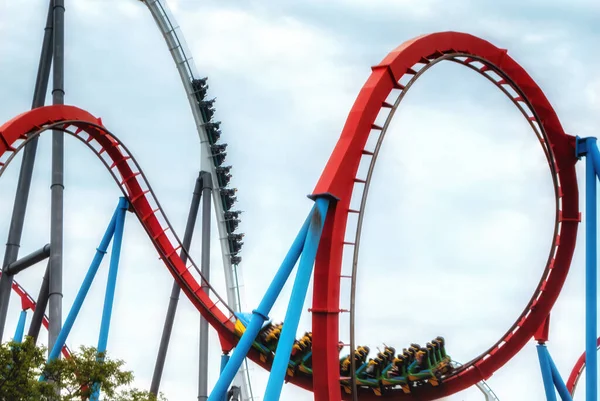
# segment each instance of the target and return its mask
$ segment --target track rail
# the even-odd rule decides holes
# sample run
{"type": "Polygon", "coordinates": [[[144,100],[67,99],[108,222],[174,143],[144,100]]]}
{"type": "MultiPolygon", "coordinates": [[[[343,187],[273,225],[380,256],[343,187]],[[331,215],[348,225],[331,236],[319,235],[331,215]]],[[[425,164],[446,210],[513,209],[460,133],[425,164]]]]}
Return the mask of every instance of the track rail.
{"type": "MultiPolygon", "coordinates": [[[[484,395],[485,397],[485,401],[500,401],[499,399],[485,380],[484,380],[477,383],[476,386],[484,395]]],[[[456,361],[451,361],[455,368],[456,367],[460,367],[463,365],[456,361]]]]}
{"type": "MultiPolygon", "coordinates": [[[[489,377],[516,354],[526,343],[549,313],[561,289],[569,269],[575,245],[577,226],[580,220],[575,165],[574,138],[565,134],[555,113],[542,91],[526,72],[506,52],[481,39],[464,33],[442,32],[418,37],[401,45],[376,66],[357,98],[338,142],[313,194],[330,193],[340,200],[328,217],[316,261],[313,300],[313,347],[327,352],[313,353],[315,401],[340,400],[337,345],[339,334],[339,303],[342,257],[345,248],[354,246],[353,276],[356,277],[360,226],[354,234],[353,242],[346,240],[348,215],[363,214],[369,183],[379,148],[367,149],[367,142],[372,135],[379,135],[377,142],[380,148],[386,126],[377,125],[376,120],[383,113],[387,113],[386,124],[388,124],[404,94],[418,76],[431,65],[446,59],[463,64],[485,76],[508,95],[532,125],[547,157],[556,195],[555,227],[550,253],[541,279],[530,301],[510,329],[489,349],[460,368],[439,387],[424,387],[419,393],[420,399],[429,400],[455,393],[489,377]],[[356,176],[363,156],[372,158],[367,179],[356,176]],[[350,209],[351,199],[357,186],[362,186],[361,210],[350,209]],[[390,104],[388,99],[392,91],[399,92],[395,104],[390,104]]],[[[371,393],[358,391],[361,399],[381,399],[371,393]]],[[[392,391],[382,397],[408,397],[398,391],[392,391]]]]}
{"type": "MultiPolygon", "coordinates": [[[[521,104],[513,94],[515,89],[510,85],[508,90],[503,83],[478,68],[477,64],[484,65],[485,60],[465,54],[456,53],[442,55],[426,64],[424,59],[420,67],[414,67],[416,72],[404,86],[393,103],[387,103],[386,107],[390,109],[381,127],[381,131],[377,138],[374,148],[372,152],[363,152],[363,156],[368,158],[368,168],[365,180],[355,180],[353,193],[362,193],[359,208],[354,212],[358,215],[356,229],[353,234],[347,230],[346,237],[354,237],[354,242],[346,242],[345,245],[353,247],[351,281],[350,308],[350,354],[354,354],[355,346],[355,313],[358,265],[362,231],[369,190],[377,160],[389,127],[398,108],[411,87],[427,70],[442,61],[451,61],[468,67],[486,78],[504,93],[513,103],[527,120],[543,148],[547,160],[552,167],[550,151],[544,141],[543,134],[538,125],[529,116],[533,115],[533,111],[521,104]]],[[[351,359],[351,377],[354,377],[355,367],[355,361],[351,359]]],[[[352,386],[356,393],[356,383],[353,379],[352,386]]]]}
{"type": "Polygon", "coordinates": [[[186,92],[201,144],[201,170],[211,172],[213,183],[213,195],[215,211],[218,218],[218,231],[227,288],[227,296],[228,304],[238,313],[241,307],[241,297],[239,289],[237,275],[241,274],[239,267],[232,264],[230,250],[227,238],[227,232],[221,195],[219,190],[221,186],[217,179],[218,174],[212,159],[208,137],[205,126],[206,122],[198,107],[195,91],[191,84],[192,80],[201,78],[187,49],[183,36],[176,23],[165,1],[155,0],[143,0],[150,11],[164,38],[180,76],[181,82],[186,92]]]}
{"type": "MultiPolygon", "coordinates": [[[[10,163],[30,139],[49,130],[60,130],[74,137],[83,143],[97,156],[107,169],[130,204],[131,210],[137,217],[158,253],[159,257],[181,287],[184,293],[201,314],[218,333],[222,346],[226,349],[232,349],[239,340],[234,332],[235,313],[203,277],[200,270],[190,256],[185,265],[177,252],[184,247],[172,227],[140,166],[126,146],[104,127],[100,119],[77,107],[65,105],[54,105],[35,109],[17,116],[0,127],[0,178],[10,163]],[[209,289],[210,295],[205,292],[205,288],[209,289]]],[[[290,382],[308,390],[312,390],[312,380],[308,375],[289,378],[290,382]]],[[[261,361],[259,353],[252,348],[247,357],[266,370],[270,369],[270,362],[261,361]]]]}
{"type": "MultiPolygon", "coordinates": [[[[568,390],[572,397],[574,397],[578,382],[582,375],[586,365],[586,355],[585,350],[578,359],[575,364],[571,372],[567,381],[566,386],[568,390]]],[[[600,336],[597,340],[597,349],[600,349],[600,336]]]]}
{"type": "MultiPolygon", "coordinates": [[[[18,295],[21,301],[21,307],[23,311],[30,310],[34,312],[36,309],[36,303],[33,297],[14,279],[12,285],[12,290],[18,295]]],[[[71,353],[67,346],[65,345],[62,350],[62,355],[66,358],[70,357],[71,353]]],[[[48,330],[49,321],[47,315],[44,314],[42,321],[43,326],[48,330]]],[[[0,272],[0,276],[3,274],[0,272]]]]}
{"type": "MultiPolygon", "coordinates": [[[[147,6],[155,21],[165,41],[179,74],[181,82],[185,90],[199,137],[201,150],[201,170],[210,172],[213,182],[213,202],[217,219],[218,233],[225,279],[227,288],[226,293],[227,302],[235,312],[241,312],[243,307],[242,298],[241,282],[242,272],[238,263],[232,263],[232,250],[229,245],[227,225],[224,213],[223,203],[218,176],[211,151],[205,124],[209,122],[204,118],[200,109],[191,83],[195,79],[201,78],[186,44],[183,34],[179,28],[174,17],[165,0],[140,0],[147,6]]],[[[247,361],[245,361],[236,378],[236,384],[241,386],[243,400],[253,400],[252,390],[247,361]]]]}

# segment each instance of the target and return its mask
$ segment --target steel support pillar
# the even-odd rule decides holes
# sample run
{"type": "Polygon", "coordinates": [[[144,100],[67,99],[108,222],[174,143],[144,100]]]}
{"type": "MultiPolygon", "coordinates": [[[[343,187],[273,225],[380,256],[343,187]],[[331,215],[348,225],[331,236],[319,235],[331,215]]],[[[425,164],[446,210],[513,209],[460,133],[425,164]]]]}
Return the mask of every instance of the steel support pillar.
{"type": "Polygon", "coordinates": [[[63,326],[50,352],[48,360],[53,360],[59,356],[69,334],[81,308],[93,281],[110,243],[115,230],[118,214],[122,211],[118,206],[113,215],[90,266],[71,308],[63,326]]]}
{"type": "Polygon", "coordinates": [[[46,308],[48,303],[49,287],[49,262],[48,262],[43,279],[38,296],[36,303],[36,307],[29,327],[28,334],[29,337],[32,337],[34,343],[36,343],[38,339],[46,308]]]}
{"type": "MultiPolygon", "coordinates": [[[[51,248],[49,282],[49,321],[48,348],[52,349],[61,330],[62,324],[62,301],[63,295],[62,291],[63,263],[63,220],[64,204],[63,200],[64,190],[64,132],[54,130],[52,137],[52,170],[50,240],[51,248]]],[[[53,45],[53,105],[64,105],[64,15],[65,11],[64,0],[54,0],[53,45]]]]}
{"type": "Polygon", "coordinates": [[[38,250],[31,253],[7,266],[4,272],[10,275],[14,275],[48,258],[50,254],[50,244],[46,244],[45,246],[38,250]]]}
{"type": "Polygon", "coordinates": [[[316,209],[312,215],[309,230],[302,254],[285,318],[275,354],[264,397],[264,401],[275,401],[279,400],[285,377],[302,310],[308,290],[316,255],[328,208],[329,202],[327,198],[321,197],[316,199],[316,209]]]}
{"type": "Polygon", "coordinates": [[[261,301],[258,307],[252,311],[252,316],[244,332],[232,354],[229,361],[223,370],[207,401],[221,401],[227,393],[229,387],[259,332],[264,322],[268,319],[268,315],[273,305],[290,275],[303,250],[312,216],[316,209],[315,205],[303,225],[261,301]]]}
{"type": "MultiPolygon", "coordinates": [[[[202,275],[206,281],[202,283],[204,291],[208,294],[209,290],[208,283],[210,280],[210,251],[211,229],[211,208],[212,178],[210,172],[202,172],[202,233],[201,256],[201,271],[202,275]]],[[[209,350],[208,343],[209,329],[207,320],[200,316],[199,349],[199,365],[198,388],[198,401],[204,401],[208,399],[208,354],[209,350]]]]}
{"type": "MultiPolygon", "coordinates": [[[[107,345],[116,288],[118,269],[122,245],[125,218],[129,203],[126,198],[121,197],[118,205],[111,252],[111,257],[107,283],[102,317],[97,350],[100,360],[103,360],[103,356],[107,349],[107,345]]],[[[100,384],[95,382],[93,386],[94,390],[92,395],[89,401],[98,401],[100,394],[100,384]]]]}
{"type": "MultiPolygon", "coordinates": [[[[156,396],[158,393],[172,331],[181,289],[175,280],[174,280],[164,325],[150,389],[150,392],[156,396]]],[[[181,260],[186,264],[187,261],[199,208],[202,191],[202,173],[200,173],[195,183],[193,194],[183,239],[183,248],[180,253],[181,260]]]]}
{"type": "Polygon", "coordinates": [[[15,334],[13,340],[13,342],[17,343],[21,343],[23,339],[24,332],[26,321],[27,316],[27,312],[26,310],[22,310],[19,318],[15,334]]]}
{"type": "MultiPolygon", "coordinates": [[[[227,354],[222,354],[221,358],[220,369],[220,373],[221,375],[226,366],[229,360],[229,355],[227,354]]],[[[224,396],[222,401],[228,401],[229,395],[229,391],[228,394],[224,396]]]]}
{"type": "Polygon", "coordinates": [[[547,401],[557,401],[556,393],[557,389],[562,401],[572,401],[572,398],[556,366],[553,361],[545,344],[539,343],[537,347],[538,356],[540,364],[546,397],[547,401]]]}
{"type": "Polygon", "coordinates": [[[572,397],[567,388],[549,352],[547,350],[547,358],[551,368],[552,376],[553,381],[556,388],[562,401],[572,401],[572,397]]]}
{"type": "Polygon", "coordinates": [[[587,400],[597,401],[598,397],[597,380],[597,349],[596,345],[597,333],[597,241],[597,203],[596,172],[594,168],[594,159],[597,158],[597,147],[595,138],[585,138],[586,156],[586,396],[587,400]]]}
{"type": "MultiPolygon", "coordinates": [[[[38,142],[38,135],[25,145],[17,186],[4,258],[2,266],[3,270],[9,265],[17,260],[21,239],[31,183],[38,142]]],[[[45,102],[53,53],[53,0],[50,1],[43,41],[31,109],[43,106],[45,102]]],[[[13,279],[10,274],[3,274],[0,280],[0,341],[2,340],[5,327],[13,279]]]]}
{"type": "Polygon", "coordinates": [[[543,382],[546,395],[547,401],[557,401],[555,388],[554,387],[551,367],[548,360],[548,356],[546,346],[542,344],[538,344],[536,348],[537,348],[538,357],[542,374],[543,382]]]}

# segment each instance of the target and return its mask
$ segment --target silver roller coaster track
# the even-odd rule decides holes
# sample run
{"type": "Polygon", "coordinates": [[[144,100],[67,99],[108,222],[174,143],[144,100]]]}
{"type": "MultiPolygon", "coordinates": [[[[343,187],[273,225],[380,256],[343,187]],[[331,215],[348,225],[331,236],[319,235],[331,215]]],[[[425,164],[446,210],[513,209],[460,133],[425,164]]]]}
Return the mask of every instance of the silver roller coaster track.
{"type": "MultiPolygon", "coordinates": [[[[147,6],[163,36],[180,76],[184,88],[186,92],[201,144],[201,169],[211,173],[213,184],[213,197],[218,229],[220,246],[227,289],[226,294],[228,305],[236,312],[240,312],[242,307],[240,284],[241,273],[238,266],[232,263],[225,218],[216,168],[212,160],[210,145],[205,127],[206,122],[200,111],[192,84],[193,80],[202,78],[198,73],[181,31],[165,0],[140,0],[147,6]]],[[[243,401],[253,400],[248,364],[246,359],[233,384],[241,388],[243,401]]]]}
{"type": "MultiPolygon", "coordinates": [[[[496,394],[493,391],[484,379],[476,384],[476,387],[483,393],[485,397],[485,401],[500,401],[496,394]]],[[[458,367],[462,366],[459,362],[453,361],[452,360],[452,364],[454,367],[458,367]]]]}

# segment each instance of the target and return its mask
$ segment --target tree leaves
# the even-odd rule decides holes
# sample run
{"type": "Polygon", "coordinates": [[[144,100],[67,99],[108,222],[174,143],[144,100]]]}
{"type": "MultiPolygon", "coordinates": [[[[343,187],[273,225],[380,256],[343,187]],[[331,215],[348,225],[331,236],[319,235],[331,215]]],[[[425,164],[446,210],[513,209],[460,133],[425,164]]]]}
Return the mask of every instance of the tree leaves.
{"type": "Polygon", "coordinates": [[[0,345],[0,401],[76,401],[89,400],[94,390],[99,386],[101,390],[100,401],[166,401],[163,395],[156,397],[148,392],[130,387],[134,377],[132,372],[123,369],[125,362],[121,360],[114,360],[103,354],[98,354],[95,348],[82,346],[77,352],[72,353],[70,358],[57,359],[46,365],[46,348],[35,345],[29,337],[22,343],[11,342],[0,345]],[[38,380],[43,372],[46,381],[38,380]],[[60,390],[60,395],[56,395],[56,385],[60,390]]]}

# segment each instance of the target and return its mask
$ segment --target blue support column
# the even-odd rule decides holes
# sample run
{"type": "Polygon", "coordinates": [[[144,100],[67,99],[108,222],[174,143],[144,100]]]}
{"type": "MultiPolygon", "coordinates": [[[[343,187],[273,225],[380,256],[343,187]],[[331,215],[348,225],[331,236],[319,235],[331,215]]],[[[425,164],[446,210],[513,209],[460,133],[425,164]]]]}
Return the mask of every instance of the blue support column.
{"type": "Polygon", "coordinates": [[[100,265],[110,243],[115,229],[116,219],[120,209],[118,207],[114,213],[95,255],[93,260],[81,286],[63,326],[51,351],[48,360],[52,360],[58,357],[63,347],[75,321],[100,265]]]}
{"type": "Polygon", "coordinates": [[[300,261],[290,300],[275,355],[264,397],[264,401],[275,401],[279,400],[285,377],[302,310],[308,289],[318,247],[329,203],[327,198],[316,198],[316,209],[312,216],[309,230],[300,261]]]}
{"type": "MultiPolygon", "coordinates": [[[[103,311],[99,338],[97,350],[100,355],[106,351],[115,293],[116,287],[118,268],[121,251],[122,242],[125,218],[128,206],[128,202],[126,198],[121,197],[117,209],[117,215],[114,233],[114,238],[111,253],[111,257],[103,311]]],[[[94,384],[95,389],[90,399],[92,401],[97,401],[99,398],[100,390],[97,384],[94,384]]]]}
{"type": "Polygon", "coordinates": [[[562,401],[572,401],[572,398],[551,356],[547,350],[547,360],[550,365],[554,384],[560,396],[562,401]]]}
{"type": "Polygon", "coordinates": [[[303,250],[311,219],[317,205],[315,205],[303,225],[275,276],[272,281],[258,307],[252,311],[252,315],[251,319],[231,356],[229,361],[222,372],[207,401],[221,401],[226,396],[228,389],[239,369],[258,334],[263,324],[267,319],[271,309],[286,282],[303,250]]]}
{"type": "Polygon", "coordinates": [[[13,340],[16,343],[21,343],[23,339],[25,327],[26,322],[27,312],[26,310],[22,310],[19,318],[15,334],[13,340]]]}
{"type": "Polygon", "coordinates": [[[597,239],[597,207],[596,172],[594,168],[594,159],[597,155],[596,138],[586,138],[585,143],[587,152],[586,157],[586,399],[592,401],[597,401],[598,397],[597,382],[597,349],[596,345],[597,335],[597,239]]]}
{"type": "Polygon", "coordinates": [[[547,351],[546,346],[542,344],[537,344],[537,351],[545,390],[547,401],[557,401],[555,388],[553,382],[551,365],[550,365],[547,351]]]}
{"type": "MultiPolygon", "coordinates": [[[[225,368],[228,363],[230,358],[228,354],[223,354],[221,357],[220,369],[220,373],[222,374],[225,368]]],[[[227,401],[227,394],[225,394],[222,399],[222,401],[227,401]]]]}

